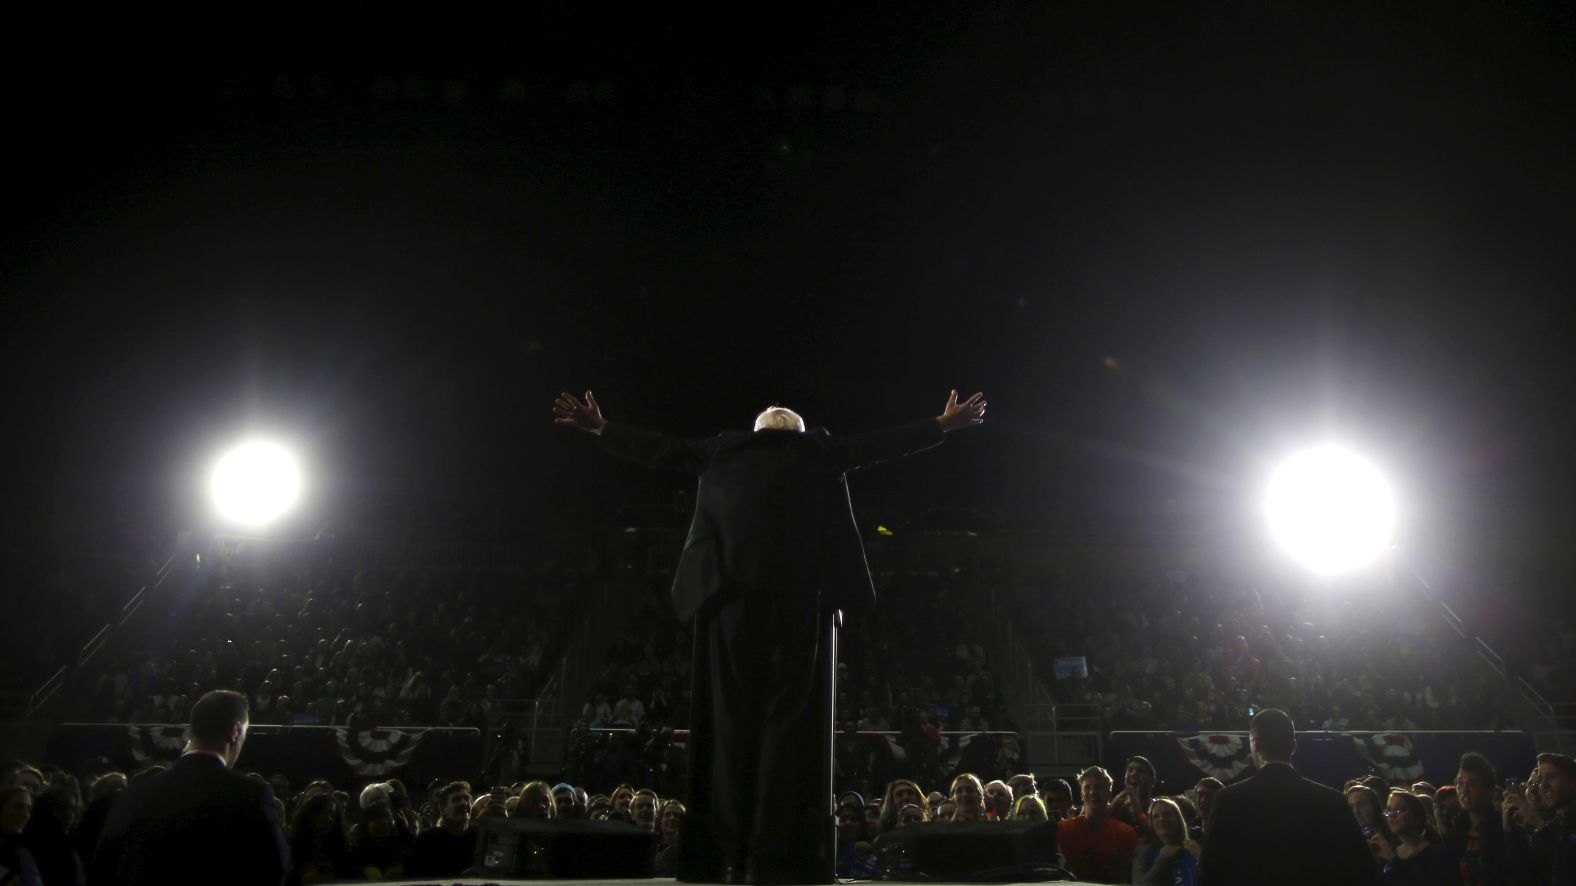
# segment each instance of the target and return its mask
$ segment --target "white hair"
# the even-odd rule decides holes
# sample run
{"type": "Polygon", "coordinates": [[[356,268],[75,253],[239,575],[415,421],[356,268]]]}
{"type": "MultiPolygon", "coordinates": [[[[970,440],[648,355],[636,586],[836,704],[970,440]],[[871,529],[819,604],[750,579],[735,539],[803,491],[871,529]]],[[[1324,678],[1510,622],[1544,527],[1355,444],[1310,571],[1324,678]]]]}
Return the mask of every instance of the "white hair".
{"type": "Polygon", "coordinates": [[[754,430],[771,429],[805,431],[805,422],[797,413],[784,407],[771,407],[760,413],[757,417],[754,424],[754,430]]]}
{"type": "Polygon", "coordinates": [[[386,783],[371,783],[364,788],[359,797],[359,807],[364,810],[375,803],[380,802],[390,802],[391,787],[386,783]]]}

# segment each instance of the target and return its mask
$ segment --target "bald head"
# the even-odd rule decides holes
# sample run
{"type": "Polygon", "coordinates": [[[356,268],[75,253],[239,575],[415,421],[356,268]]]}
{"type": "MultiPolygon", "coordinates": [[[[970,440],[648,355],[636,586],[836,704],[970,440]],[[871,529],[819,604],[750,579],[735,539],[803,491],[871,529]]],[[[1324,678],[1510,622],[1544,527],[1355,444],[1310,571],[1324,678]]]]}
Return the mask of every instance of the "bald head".
{"type": "Polygon", "coordinates": [[[789,409],[782,407],[771,407],[759,414],[755,421],[754,430],[759,431],[764,429],[789,430],[801,432],[805,432],[805,423],[801,416],[789,409]]]}

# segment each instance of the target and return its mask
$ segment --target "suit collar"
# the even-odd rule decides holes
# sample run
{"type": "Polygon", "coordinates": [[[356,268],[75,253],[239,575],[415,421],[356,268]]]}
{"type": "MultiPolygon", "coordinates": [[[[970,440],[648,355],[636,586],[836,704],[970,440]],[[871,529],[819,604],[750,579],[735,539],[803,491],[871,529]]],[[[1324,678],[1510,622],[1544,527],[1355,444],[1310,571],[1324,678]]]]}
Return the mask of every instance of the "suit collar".
{"type": "Polygon", "coordinates": [[[1289,762],[1267,762],[1259,771],[1256,777],[1264,777],[1279,780],[1289,780],[1300,779],[1300,775],[1289,762]]]}
{"type": "Polygon", "coordinates": [[[218,752],[194,749],[186,751],[178,761],[179,765],[211,766],[216,765],[224,769],[229,769],[222,756],[218,752]]]}

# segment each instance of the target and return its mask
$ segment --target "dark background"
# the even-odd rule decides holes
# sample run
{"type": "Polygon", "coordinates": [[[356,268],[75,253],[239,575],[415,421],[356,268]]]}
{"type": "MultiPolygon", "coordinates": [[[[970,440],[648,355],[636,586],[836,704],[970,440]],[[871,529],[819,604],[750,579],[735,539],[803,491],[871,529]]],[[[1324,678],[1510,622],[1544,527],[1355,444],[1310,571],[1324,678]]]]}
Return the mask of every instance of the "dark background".
{"type": "Polygon", "coordinates": [[[331,521],[342,507],[507,508],[538,525],[670,496],[686,482],[616,464],[549,418],[557,391],[595,389],[609,416],[689,434],[746,425],[765,404],[781,403],[840,433],[938,413],[949,389],[988,392],[991,420],[936,452],[853,479],[862,500],[960,509],[984,526],[1087,526],[1091,514],[1228,526],[1220,544],[1251,543],[1248,515],[1266,464],[1304,441],[1333,435],[1370,454],[1396,479],[1406,543],[1483,570],[1565,577],[1572,520],[1570,311],[1576,236],[1576,20],[1567,4],[1120,4],[1095,2],[634,10],[608,4],[525,5],[512,15],[267,10],[248,17],[74,16],[20,23],[6,79],[10,171],[4,241],[4,380],[10,457],[7,544],[46,550],[132,523],[152,536],[202,519],[201,472],[221,444],[250,429],[289,438],[307,458],[313,495],[300,521],[331,521]]]}

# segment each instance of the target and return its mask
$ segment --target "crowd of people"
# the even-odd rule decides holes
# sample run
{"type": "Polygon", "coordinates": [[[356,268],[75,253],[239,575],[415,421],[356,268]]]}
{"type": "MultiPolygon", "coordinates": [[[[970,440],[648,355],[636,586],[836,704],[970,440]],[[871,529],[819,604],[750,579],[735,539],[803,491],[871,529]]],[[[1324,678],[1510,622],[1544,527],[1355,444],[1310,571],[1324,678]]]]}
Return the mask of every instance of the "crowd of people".
{"type": "Polygon", "coordinates": [[[176,764],[156,763],[131,773],[102,772],[85,781],[56,766],[10,762],[0,767],[0,883],[40,886],[133,882],[172,883],[222,881],[302,884],[428,876],[454,877],[479,866],[480,822],[487,818],[623,821],[651,832],[653,869],[671,874],[685,804],[650,788],[622,785],[605,794],[589,795],[583,787],[534,781],[475,787],[467,780],[436,780],[415,792],[396,778],[348,787],[317,779],[296,790],[282,777],[227,772],[239,759],[250,723],[243,694],[223,690],[204,694],[192,708],[188,749],[176,764]],[[228,854],[223,876],[203,862],[228,854]]]}
{"type": "MultiPolygon", "coordinates": [[[[168,845],[203,845],[202,852],[231,852],[235,863],[254,861],[227,881],[307,883],[411,877],[457,877],[478,867],[483,819],[622,821],[651,833],[651,871],[670,876],[677,865],[687,808],[678,794],[625,783],[604,792],[537,780],[485,787],[462,780],[437,780],[415,791],[396,779],[341,786],[317,779],[297,790],[277,779],[225,771],[238,761],[247,730],[246,701],[237,693],[212,692],[193,707],[188,752],[175,764],[156,764],[132,773],[104,772],[84,781],[56,767],[13,762],[0,767],[0,882],[39,886],[109,882],[196,882],[177,866],[200,859],[160,857],[168,845]],[[249,842],[248,832],[277,838],[249,842]],[[190,814],[211,804],[207,817],[190,814]]],[[[1189,786],[1161,785],[1149,759],[1127,759],[1119,784],[1102,766],[1090,765],[1071,783],[1022,772],[987,782],[971,771],[956,775],[942,792],[912,779],[894,779],[870,797],[852,791],[828,798],[836,818],[836,870],[839,878],[912,879],[915,857],[885,835],[906,827],[968,823],[1043,822],[1054,828],[1026,833],[1041,841],[1039,856],[1081,880],[1100,883],[1197,884],[1275,881],[1210,878],[1244,853],[1239,812],[1249,785],[1291,758],[1291,720],[1283,716],[1286,737],[1283,755],[1255,734],[1260,773],[1231,788],[1210,777],[1189,786]]],[[[1501,781],[1492,764],[1477,753],[1466,753],[1453,784],[1390,785],[1376,775],[1349,781],[1341,793],[1318,787],[1336,806],[1335,832],[1315,824],[1320,808],[1279,810],[1289,821],[1302,821],[1309,852],[1337,854],[1333,832],[1357,842],[1359,867],[1350,882],[1471,886],[1576,883],[1576,760],[1545,753],[1525,781],[1501,781]]]]}
{"type": "MultiPolygon", "coordinates": [[[[897,776],[930,782],[948,779],[959,764],[941,733],[1012,733],[1016,728],[1000,695],[981,633],[974,619],[957,620],[955,613],[968,610],[972,585],[957,576],[885,574],[874,577],[882,603],[874,612],[850,621],[841,633],[836,706],[840,784],[863,793],[897,776]],[[893,751],[882,741],[861,741],[858,734],[890,733],[893,751]],[[950,642],[938,645],[932,638],[950,632],[950,642]]],[[[614,637],[569,738],[571,774],[589,784],[607,786],[621,781],[660,778],[662,772],[675,773],[671,750],[674,733],[689,727],[691,632],[672,615],[664,581],[652,578],[638,600],[628,628],[614,637]]],[[[1000,765],[1011,768],[1018,743],[1009,735],[993,734],[973,751],[971,765],[980,771],[993,770],[997,753],[1005,756],[1000,765]]]]}
{"type": "MultiPolygon", "coordinates": [[[[1391,588],[1354,595],[1326,595],[1294,585],[1232,586],[1172,575],[1099,593],[1062,591],[1039,582],[998,575],[876,574],[881,607],[846,626],[841,640],[837,715],[840,729],[877,732],[1011,731],[1017,728],[997,687],[980,622],[989,614],[969,601],[988,582],[1008,591],[1033,663],[1056,703],[1093,705],[1103,730],[1241,731],[1252,711],[1274,706],[1298,712],[1300,729],[1350,731],[1517,728],[1505,685],[1433,608],[1410,590],[1391,588]],[[1058,668],[1070,659],[1082,667],[1058,668]]],[[[629,632],[618,637],[581,713],[591,728],[687,727],[690,634],[668,613],[664,589],[655,582],[629,632]]],[[[1565,701],[1572,688],[1563,678],[1576,663],[1576,631],[1561,626],[1525,647],[1523,675],[1553,701],[1565,701]]]]}
{"type": "Polygon", "coordinates": [[[249,696],[255,722],[284,725],[393,726],[485,726],[501,699],[535,697],[562,655],[561,629],[579,615],[587,600],[585,577],[568,571],[524,576],[481,570],[386,571],[340,561],[330,552],[248,552],[241,543],[232,545],[198,573],[195,587],[185,594],[166,594],[137,615],[143,640],[108,651],[92,684],[89,719],[100,722],[179,723],[202,687],[230,687],[249,696]]]}
{"type": "MultiPolygon", "coordinates": [[[[1013,724],[995,679],[977,595],[986,585],[1007,590],[1030,654],[1058,702],[1093,705],[1105,729],[1242,730],[1255,710],[1283,708],[1306,730],[1483,729],[1512,725],[1505,689],[1447,625],[1413,594],[1381,586],[1363,595],[1323,596],[1292,586],[1224,586],[1180,574],[1102,593],[1067,593],[1006,575],[877,573],[882,605],[844,629],[837,677],[838,871],[849,878],[897,875],[879,837],[901,826],[934,822],[1057,821],[1057,857],[1076,877],[1097,882],[1197,883],[1209,848],[1210,804],[1223,785],[1210,779],[1160,795],[1153,767],[1135,757],[1116,784],[1096,765],[1075,780],[1039,784],[1018,763],[1013,724]],[[985,734],[967,754],[946,759],[942,732],[985,734]],[[1057,664],[1070,658],[1083,664],[1062,676],[1057,664]]],[[[226,687],[246,697],[249,722],[275,724],[488,726],[500,699],[531,696],[563,651],[564,628],[584,618],[589,576],[553,570],[525,576],[477,570],[387,571],[296,552],[274,556],[232,547],[204,566],[189,591],[153,601],[140,613],[142,641],[101,655],[90,701],[94,719],[107,722],[182,723],[204,688],[226,687]]],[[[671,874],[683,819],[692,634],[669,613],[665,583],[654,575],[594,679],[556,786],[493,767],[412,790],[396,780],[349,786],[315,781],[298,790],[276,776],[266,782],[286,846],[288,882],[458,874],[474,863],[478,820],[487,816],[631,821],[655,833],[654,869],[671,874]]],[[[1375,777],[1349,783],[1342,794],[1368,845],[1373,872],[1390,883],[1576,883],[1570,760],[1547,754],[1527,779],[1501,782],[1486,759],[1468,754],[1454,785],[1390,785],[1375,777]]],[[[0,883],[82,883],[116,797],[162,768],[91,775],[13,763],[0,776],[0,883]]],[[[1564,700],[1576,635],[1556,625],[1511,662],[1552,698],[1564,700]]]]}
{"type": "MultiPolygon", "coordinates": [[[[1249,586],[1175,574],[1094,593],[996,572],[876,573],[880,607],[846,625],[840,640],[837,713],[841,731],[896,732],[916,760],[928,755],[913,739],[928,732],[991,732],[1016,730],[993,672],[985,622],[992,614],[974,602],[986,587],[1006,592],[1031,661],[1057,703],[1092,705],[1104,729],[1241,730],[1250,711],[1275,706],[1298,712],[1302,729],[1365,730],[1487,729],[1518,726],[1501,682],[1435,612],[1411,591],[1387,587],[1358,594],[1322,595],[1305,587],[1270,583],[1249,586]]],[[[234,543],[203,571],[190,594],[150,597],[134,621],[143,638],[110,645],[94,661],[83,718],[103,722],[178,722],[198,686],[230,686],[248,695],[259,724],[486,726],[500,699],[534,698],[563,652],[562,635],[582,617],[593,576],[560,570],[524,575],[478,570],[380,570],[336,558],[331,547],[268,554],[234,543]]],[[[591,729],[689,726],[691,631],[671,614],[664,578],[652,575],[614,636],[580,711],[591,729]]],[[[1565,701],[1576,684],[1565,678],[1576,664],[1576,632],[1561,624],[1506,657],[1552,701],[1565,701]]],[[[89,607],[92,595],[64,595],[89,607]]]]}
{"type": "MultiPolygon", "coordinates": [[[[957,620],[957,612],[972,609],[966,602],[972,588],[953,576],[878,574],[875,579],[881,604],[874,612],[849,622],[840,636],[837,714],[841,728],[868,731],[897,730],[908,707],[945,730],[1013,729],[996,685],[980,630],[972,619],[957,620]],[[934,639],[942,633],[950,635],[944,643],[934,639]]],[[[664,584],[654,579],[637,604],[630,630],[615,638],[582,709],[591,728],[639,726],[687,728],[691,633],[671,613],[664,584]]]]}
{"type": "Polygon", "coordinates": [[[1008,580],[1018,613],[1035,642],[1035,664],[1058,702],[1098,705],[1105,729],[1190,731],[1243,730],[1251,711],[1272,706],[1297,712],[1299,728],[1310,730],[1416,730],[1517,728],[1506,687],[1430,604],[1408,587],[1382,586],[1357,593],[1324,594],[1305,584],[1244,585],[1171,574],[1143,584],[1096,592],[1058,593],[1028,581],[1008,580]],[[1057,660],[1082,659],[1085,668],[1064,668],[1058,680],[1057,660]]]}

